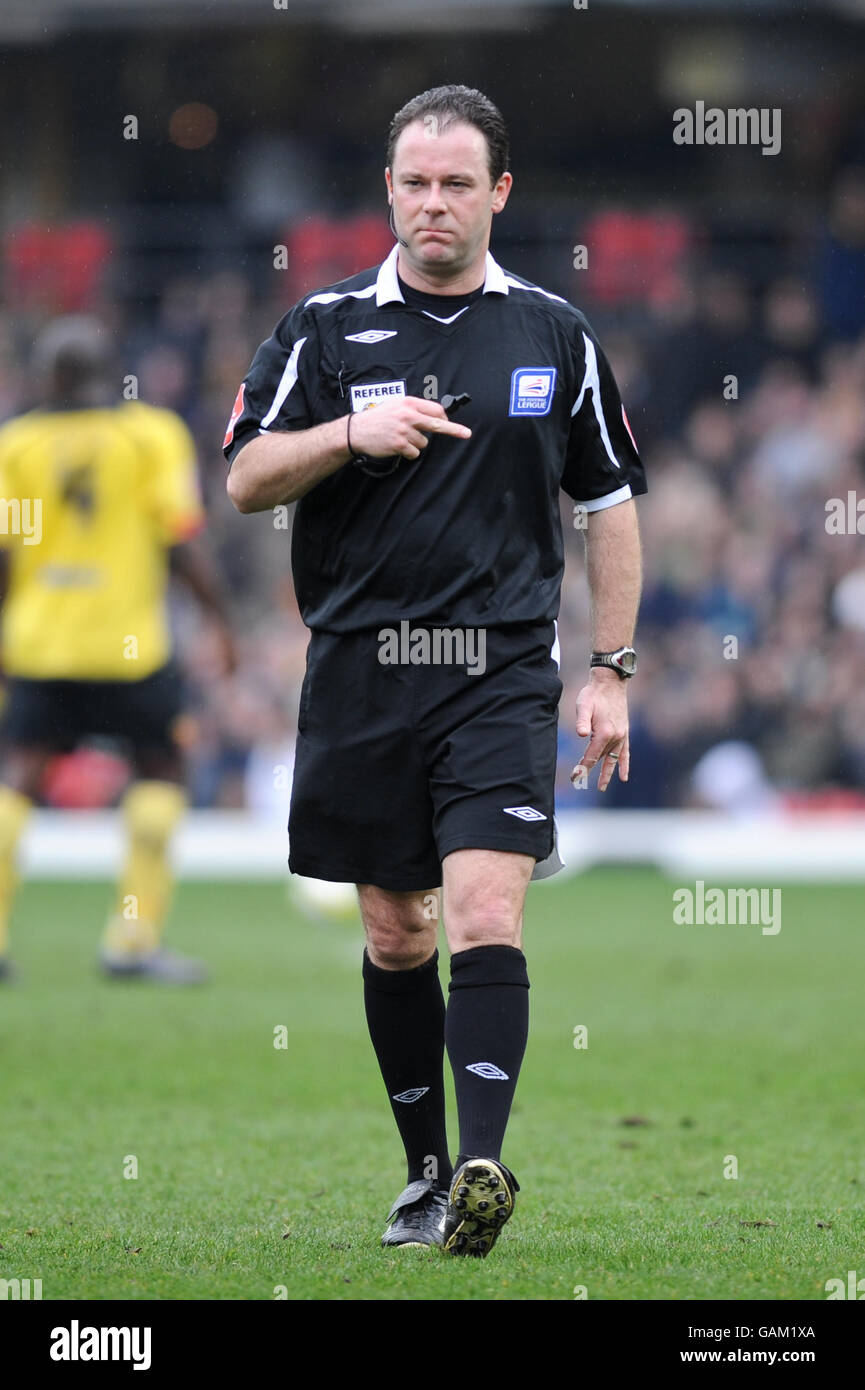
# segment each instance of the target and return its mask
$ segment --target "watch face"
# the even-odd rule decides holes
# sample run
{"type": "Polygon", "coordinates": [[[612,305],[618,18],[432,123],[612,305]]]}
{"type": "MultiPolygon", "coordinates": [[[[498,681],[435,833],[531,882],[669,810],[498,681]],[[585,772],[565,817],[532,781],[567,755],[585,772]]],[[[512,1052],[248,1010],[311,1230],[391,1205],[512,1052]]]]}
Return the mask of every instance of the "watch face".
{"type": "Polygon", "coordinates": [[[629,675],[634,675],[636,668],[636,652],[632,649],[626,649],[621,654],[617,654],[613,659],[622,671],[629,675]]]}

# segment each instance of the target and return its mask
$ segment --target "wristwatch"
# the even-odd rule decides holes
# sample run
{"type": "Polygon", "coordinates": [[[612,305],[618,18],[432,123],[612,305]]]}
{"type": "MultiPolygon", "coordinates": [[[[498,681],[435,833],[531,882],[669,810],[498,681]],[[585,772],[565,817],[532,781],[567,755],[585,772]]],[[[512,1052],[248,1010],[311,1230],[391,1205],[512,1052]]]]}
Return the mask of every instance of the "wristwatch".
{"type": "Polygon", "coordinates": [[[623,646],[613,652],[593,652],[591,656],[590,667],[607,667],[615,670],[622,680],[631,678],[636,672],[636,654],[635,649],[629,646],[623,646]]]}

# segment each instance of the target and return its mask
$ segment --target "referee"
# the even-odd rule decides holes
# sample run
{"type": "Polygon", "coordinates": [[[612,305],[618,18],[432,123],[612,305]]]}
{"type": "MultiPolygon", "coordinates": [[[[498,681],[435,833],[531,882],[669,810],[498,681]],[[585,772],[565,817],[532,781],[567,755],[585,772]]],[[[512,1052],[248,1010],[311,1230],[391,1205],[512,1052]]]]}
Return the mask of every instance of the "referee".
{"type": "Polygon", "coordinates": [[[291,558],[298,602],[311,636],[298,716],[298,737],[289,822],[290,870],[301,875],[356,883],[366,936],[362,973],[369,1030],[408,1161],[407,1186],[392,1205],[383,1245],[439,1245],[456,1254],[486,1256],[513,1210],[518,1183],[500,1155],[527,1038],[529,981],[520,938],[528,880],[556,871],[554,788],[559,698],[556,624],[564,559],[558,489],[583,507],[595,651],[577,703],[577,733],[590,738],[580,767],[600,766],[600,788],[628,775],[627,679],[636,669],[632,640],[639,599],[641,564],[634,496],[646,491],[644,473],[608,363],[585,317],[567,301],[503,270],[488,252],[492,217],[504,208],[511,188],[506,127],[496,106],[478,90],[447,85],[418,95],[395,114],[390,129],[385,177],[396,244],[384,263],[301,299],[259,348],[235,401],[225,438],[229,497],[244,514],[296,501],[291,558]],[[445,1135],[444,1048],[455,1077],[460,1149],[452,1167],[445,1135]],[[437,936],[440,909],[451,955],[448,1008],[439,985],[437,936]]]}

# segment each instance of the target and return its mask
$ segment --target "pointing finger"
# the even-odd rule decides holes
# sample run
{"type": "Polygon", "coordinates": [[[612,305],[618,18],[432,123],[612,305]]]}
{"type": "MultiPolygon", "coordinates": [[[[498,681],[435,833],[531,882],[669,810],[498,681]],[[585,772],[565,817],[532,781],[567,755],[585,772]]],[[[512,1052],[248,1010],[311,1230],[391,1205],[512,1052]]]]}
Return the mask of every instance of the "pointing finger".
{"type": "Polygon", "coordinates": [[[451,421],[446,418],[442,420],[427,418],[417,422],[417,427],[426,432],[451,435],[457,438],[469,439],[472,433],[471,429],[464,425],[451,421]]]}

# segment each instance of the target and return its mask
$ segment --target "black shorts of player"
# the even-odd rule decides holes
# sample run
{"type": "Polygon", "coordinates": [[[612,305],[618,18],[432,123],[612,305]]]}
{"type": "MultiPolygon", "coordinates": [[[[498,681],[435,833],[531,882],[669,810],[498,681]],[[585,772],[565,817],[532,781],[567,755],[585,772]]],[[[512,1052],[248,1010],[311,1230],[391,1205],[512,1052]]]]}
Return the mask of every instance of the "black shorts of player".
{"type": "Polygon", "coordinates": [[[0,731],[0,737],[5,745],[46,747],[60,751],[70,751],[85,738],[103,737],[122,740],[136,750],[174,752],[176,747],[172,727],[183,706],[183,682],[176,663],[172,661],[138,681],[96,681],[13,677],[8,681],[0,731]]]}
{"type": "Polygon", "coordinates": [[[493,629],[447,630],[405,623],[390,629],[341,635],[313,631],[301,695],[289,824],[289,865],[292,872],[321,879],[373,884],[390,891],[421,891],[439,886],[442,861],[454,849],[477,848],[517,852],[543,860],[553,853],[557,715],[562,686],[551,651],[555,638],[554,623],[493,629]],[[444,659],[460,655],[459,644],[447,636],[463,631],[463,661],[444,659]]]}

